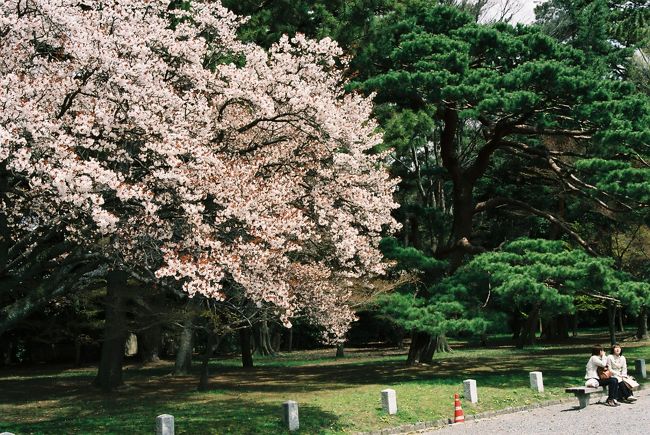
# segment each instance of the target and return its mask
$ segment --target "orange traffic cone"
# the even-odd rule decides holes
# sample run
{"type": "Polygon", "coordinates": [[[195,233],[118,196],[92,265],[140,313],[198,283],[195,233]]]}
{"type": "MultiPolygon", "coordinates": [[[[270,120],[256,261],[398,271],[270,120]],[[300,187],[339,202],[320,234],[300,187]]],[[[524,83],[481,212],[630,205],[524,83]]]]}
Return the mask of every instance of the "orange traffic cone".
{"type": "Polygon", "coordinates": [[[454,423],[462,423],[465,421],[464,414],[463,412],[458,394],[454,394],[454,404],[455,408],[454,419],[454,423]]]}

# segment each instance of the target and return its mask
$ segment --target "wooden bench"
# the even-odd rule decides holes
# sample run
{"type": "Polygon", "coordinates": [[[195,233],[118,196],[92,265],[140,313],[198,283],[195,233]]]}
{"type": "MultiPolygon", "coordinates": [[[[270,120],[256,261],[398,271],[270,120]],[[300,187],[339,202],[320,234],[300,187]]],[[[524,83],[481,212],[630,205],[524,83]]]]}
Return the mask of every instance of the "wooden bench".
{"type": "Polygon", "coordinates": [[[565,392],[574,394],[578,398],[579,402],[579,409],[582,409],[589,405],[590,397],[593,394],[599,397],[599,399],[606,394],[606,388],[601,386],[597,387],[590,387],[582,386],[580,387],[574,387],[566,388],[565,392]]]}

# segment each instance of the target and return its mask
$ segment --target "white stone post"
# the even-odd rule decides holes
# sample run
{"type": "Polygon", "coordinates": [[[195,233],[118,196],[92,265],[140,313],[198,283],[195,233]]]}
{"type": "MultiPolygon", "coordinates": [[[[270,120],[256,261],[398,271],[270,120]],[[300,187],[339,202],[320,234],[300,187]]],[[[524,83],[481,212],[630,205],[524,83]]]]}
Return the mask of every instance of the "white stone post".
{"type": "Polygon", "coordinates": [[[635,372],[638,377],[642,378],[646,378],[647,376],[645,359],[639,359],[635,360],[635,372]]]}
{"type": "Polygon", "coordinates": [[[156,417],[156,435],[174,435],[174,416],[167,414],[163,414],[156,417]]]}
{"type": "Polygon", "coordinates": [[[476,380],[471,379],[463,380],[464,392],[464,396],[465,400],[469,400],[471,404],[472,403],[478,403],[478,397],[476,380]]]}
{"type": "Polygon", "coordinates": [[[0,435],[14,435],[13,433],[7,432],[4,432],[0,433],[0,435]]]}
{"type": "Polygon", "coordinates": [[[289,431],[294,431],[299,429],[299,418],[298,403],[295,401],[288,401],[283,403],[283,420],[289,431]]]}
{"type": "Polygon", "coordinates": [[[542,373],[541,371],[532,371],[534,372],[529,372],[530,382],[530,387],[539,393],[544,392],[543,378],[542,373]]]}
{"type": "Polygon", "coordinates": [[[397,414],[397,406],[396,393],[394,389],[386,389],[381,391],[382,409],[390,415],[397,414]]]}

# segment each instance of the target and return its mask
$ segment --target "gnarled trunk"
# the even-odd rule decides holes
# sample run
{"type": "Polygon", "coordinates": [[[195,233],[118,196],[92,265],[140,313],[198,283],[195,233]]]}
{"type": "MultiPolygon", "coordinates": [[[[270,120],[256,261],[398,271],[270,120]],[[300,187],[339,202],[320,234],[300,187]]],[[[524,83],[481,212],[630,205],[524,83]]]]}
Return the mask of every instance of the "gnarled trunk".
{"type": "Polygon", "coordinates": [[[450,346],[449,345],[448,340],[445,334],[444,333],[438,335],[434,337],[435,343],[435,352],[438,353],[443,353],[452,352],[452,350],[450,346]]]}
{"type": "Polygon", "coordinates": [[[345,357],[344,344],[345,343],[341,343],[337,345],[336,352],[336,358],[341,358],[345,357]]]}
{"type": "Polygon", "coordinates": [[[110,271],[107,276],[107,286],[104,335],[98,372],[94,382],[95,385],[105,392],[109,392],[123,383],[122,374],[125,342],[128,334],[125,308],[126,302],[125,298],[128,274],[123,271],[110,271]]]}
{"type": "Polygon", "coordinates": [[[188,316],[183,323],[183,327],[180,334],[179,343],[176,354],[174,373],[175,376],[182,376],[190,374],[192,363],[193,340],[194,332],[194,326],[192,317],[188,316]]]}
{"type": "Polygon", "coordinates": [[[407,358],[407,365],[411,366],[416,364],[420,361],[423,350],[427,347],[430,341],[430,335],[425,333],[413,331],[411,335],[411,341],[407,358]]]}
{"type": "Polygon", "coordinates": [[[274,355],[275,351],[271,343],[271,337],[267,321],[263,320],[258,323],[253,329],[254,333],[255,353],[259,355],[265,356],[274,355]]]}
{"type": "Polygon", "coordinates": [[[433,356],[436,352],[447,352],[451,351],[445,334],[440,334],[433,336],[427,333],[413,331],[411,342],[407,359],[407,365],[414,365],[418,363],[427,364],[431,364],[433,356]]]}

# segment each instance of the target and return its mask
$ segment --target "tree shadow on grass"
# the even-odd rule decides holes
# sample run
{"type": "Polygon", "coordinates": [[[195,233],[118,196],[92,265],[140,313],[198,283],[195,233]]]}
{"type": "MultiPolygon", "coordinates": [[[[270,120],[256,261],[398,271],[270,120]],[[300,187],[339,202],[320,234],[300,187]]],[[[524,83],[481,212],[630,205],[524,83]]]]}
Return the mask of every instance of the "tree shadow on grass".
{"type": "Polygon", "coordinates": [[[528,385],[529,381],[528,371],[543,370],[546,386],[569,386],[579,381],[583,375],[583,360],[579,357],[568,357],[533,359],[529,358],[519,358],[508,360],[501,358],[472,358],[456,359],[429,366],[408,367],[402,361],[391,361],[369,362],[360,366],[349,364],[322,366],[278,367],[266,367],[245,371],[236,368],[226,367],[211,371],[213,384],[221,389],[246,392],[308,391],[326,389],[346,389],[356,385],[381,384],[385,385],[415,382],[422,384],[448,385],[461,383],[466,378],[481,379],[482,385],[507,387],[513,384],[528,385]]]}
{"type": "MultiPolygon", "coordinates": [[[[286,394],[348,389],[356,385],[392,385],[414,382],[427,385],[447,385],[460,384],[466,378],[477,379],[482,386],[505,387],[528,384],[528,371],[543,370],[545,386],[568,386],[576,383],[583,375],[583,360],[578,357],[567,356],[536,358],[522,355],[508,359],[493,357],[489,358],[471,357],[437,361],[436,365],[408,367],[401,361],[372,361],[361,364],[342,364],[281,367],[266,366],[247,370],[229,366],[211,367],[210,387],[236,394],[261,393],[286,394]]],[[[4,393],[0,398],[0,403],[10,403],[15,405],[28,404],[39,401],[58,400],[78,401],[93,400],[117,400],[123,396],[133,396],[145,401],[162,399],[194,392],[198,381],[198,371],[191,376],[177,377],[168,376],[169,370],[163,367],[152,370],[131,369],[125,372],[125,387],[108,396],[103,395],[90,386],[95,375],[61,376],[13,379],[0,379],[0,388],[4,393]]]]}
{"type": "MultiPolygon", "coordinates": [[[[59,411],[56,418],[17,424],[0,423],[0,431],[10,431],[20,434],[42,434],[65,433],[149,434],[155,431],[155,417],[163,413],[173,415],[175,419],[175,434],[278,434],[289,433],[282,421],[281,403],[270,403],[250,401],[217,395],[211,395],[198,398],[181,396],[173,399],[143,401],[139,398],[119,401],[98,401],[68,402],[63,405],[64,409],[59,411]]],[[[344,429],[341,425],[337,416],[314,406],[299,406],[300,433],[315,434],[333,430],[340,431],[344,429]]]]}
{"type": "MultiPolygon", "coordinates": [[[[581,385],[588,354],[582,347],[494,353],[480,351],[448,357],[436,357],[433,365],[409,367],[401,360],[389,359],[354,361],[344,359],[325,364],[317,362],[300,365],[267,365],[248,370],[215,362],[211,364],[210,393],[197,393],[198,367],[191,376],[179,377],[168,376],[173,364],[167,361],[151,367],[129,366],[125,373],[126,386],[110,395],[104,395],[90,387],[95,370],[38,370],[34,379],[30,378],[29,371],[21,371],[20,375],[0,377],[0,407],[5,427],[0,421],[0,428],[18,433],[151,433],[155,415],[164,413],[175,415],[180,433],[283,433],[280,421],[280,404],[270,400],[285,400],[307,393],[354,391],[356,387],[371,385],[383,386],[414,383],[426,386],[459,386],[467,378],[476,379],[480,388],[489,387],[500,389],[528,388],[528,371],[542,370],[546,388],[581,385]],[[19,425],[8,426],[8,421],[23,422],[19,425]]],[[[317,433],[327,430],[343,430],[336,416],[316,407],[306,407],[300,409],[303,433],[317,433]]]]}

